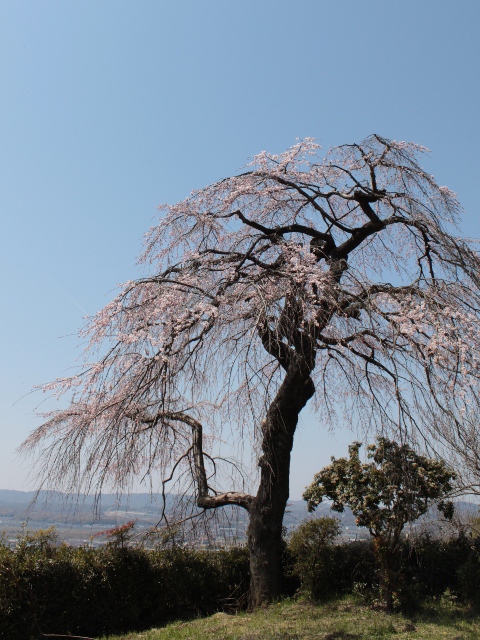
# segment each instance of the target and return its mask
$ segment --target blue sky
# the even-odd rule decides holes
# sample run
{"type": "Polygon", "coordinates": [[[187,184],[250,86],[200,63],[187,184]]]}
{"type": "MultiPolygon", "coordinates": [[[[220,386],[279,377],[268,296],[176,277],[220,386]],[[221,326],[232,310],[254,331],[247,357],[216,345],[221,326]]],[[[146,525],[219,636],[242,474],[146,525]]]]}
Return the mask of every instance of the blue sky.
{"type": "MultiPolygon", "coordinates": [[[[277,153],[295,142],[296,137],[314,136],[325,146],[358,141],[374,131],[390,138],[417,141],[433,150],[425,165],[438,180],[457,192],[466,212],[462,234],[480,237],[477,197],[480,170],[479,1],[401,0],[387,2],[367,0],[244,0],[238,3],[215,0],[194,0],[126,2],[122,0],[43,1],[5,0],[0,2],[0,73],[2,92],[0,107],[0,267],[3,272],[0,319],[3,338],[0,397],[0,488],[31,488],[26,479],[29,464],[15,459],[14,450],[39,421],[33,410],[43,398],[28,392],[35,385],[66,374],[80,352],[76,332],[85,313],[92,314],[112,297],[116,284],[135,276],[142,235],[154,221],[157,203],[181,200],[192,190],[240,170],[250,156],[264,149],[277,153]]],[[[295,446],[292,467],[292,498],[299,498],[303,488],[332,455],[342,455],[355,435],[344,431],[329,436],[308,414],[303,420],[295,446]]]]}

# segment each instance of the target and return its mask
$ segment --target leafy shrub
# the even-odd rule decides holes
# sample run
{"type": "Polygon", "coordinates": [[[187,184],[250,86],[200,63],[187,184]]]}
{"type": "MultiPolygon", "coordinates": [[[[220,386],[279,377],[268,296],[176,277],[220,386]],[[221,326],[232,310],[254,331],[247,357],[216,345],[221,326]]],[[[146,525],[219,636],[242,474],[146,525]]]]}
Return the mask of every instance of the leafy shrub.
{"type": "Polygon", "coordinates": [[[30,640],[48,633],[94,636],[144,629],[163,624],[170,619],[208,614],[222,609],[231,595],[237,599],[247,591],[249,579],[249,558],[246,549],[234,549],[227,551],[206,551],[179,549],[154,551],[118,547],[111,545],[101,549],[74,548],[63,545],[56,546],[51,540],[30,537],[23,538],[15,550],[0,543],[0,637],[4,640],[30,640]]]}
{"type": "MultiPolygon", "coordinates": [[[[151,551],[111,545],[99,549],[70,547],[56,544],[54,530],[25,535],[14,550],[0,542],[0,639],[5,640],[32,640],[48,633],[80,635],[91,637],[151,628],[172,619],[203,615],[245,604],[249,581],[249,558],[247,548],[238,548],[222,551],[206,551],[178,548],[151,551]]],[[[374,598],[378,593],[379,581],[372,542],[366,541],[336,544],[339,527],[335,519],[326,518],[303,523],[291,537],[285,551],[286,592],[291,595],[299,589],[316,599],[326,599],[333,596],[356,591],[374,598]]],[[[471,605],[480,606],[480,538],[474,539],[461,535],[444,541],[425,534],[413,540],[402,540],[399,570],[401,577],[395,596],[397,605],[405,609],[414,609],[428,598],[441,596],[446,590],[471,605]]]]}
{"type": "Polygon", "coordinates": [[[466,559],[464,556],[464,562],[458,565],[457,576],[457,592],[461,599],[477,609],[480,609],[480,538],[476,537],[468,540],[470,551],[466,559]]]}
{"type": "MultiPolygon", "coordinates": [[[[441,597],[447,591],[462,601],[480,607],[480,538],[473,539],[461,534],[447,539],[437,538],[427,533],[412,539],[403,539],[398,549],[397,582],[393,596],[395,607],[408,611],[416,610],[428,599],[441,597]]],[[[319,600],[346,593],[357,592],[375,601],[379,595],[380,578],[376,564],[373,544],[371,540],[336,544],[334,538],[328,536],[329,529],[320,519],[304,523],[292,536],[288,547],[289,561],[289,571],[297,580],[296,587],[314,599],[319,600]]]]}
{"type": "Polygon", "coordinates": [[[458,570],[463,564],[471,561],[472,546],[470,541],[463,533],[446,539],[434,537],[429,532],[410,540],[403,540],[400,552],[400,581],[397,593],[397,599],[401,608],[410,610],[418,608],[426,599],[440,597],[448,590],[452,595],[461,596],[461,590],[458,579],[458,570]]]}
{"type": "Polygon", "coordinates": [[[376,442],[367,447],[367,463],[362,463],[359,454],[362,444],[356,441],[349,446],[349,458],[332,459],[332,463],[315,475],[314,480],[302,495],[308,502],[308,510],[312,511],[326,498],[332,500],[331,510],[342,513],[347,505],[354,515],[359,526],[367,527],[373,538],[373,548],[376,556],[381,598],[387,610],[394,610],[396,597],[402,586],[399,552],[401,548],[401,537],[405,524],[413,522],[426,513],[432,501],[437,500],[437,508],[448,521],[452,519],[454,511],[453,503],[444,499],[451,491],[455,474],[445,462],[423,456],[406,444],[400,444],[382,437],[377,437],[376,442]]]}
{"type": "Polygon", "coordinates": [[[293,560],[292,572],[299,578],[303,591],[315,599],[322,599],[332,595],[332,576],[335,572],[334,549],[333,543],[341,531],[339,519],[328,517],[304,521],[291,535],[289,543],[289,550],[293,560]]]}
{"type": "MultiPolygon", "coordinates": [[[[287,562],[286,573],[296,579],[296,584],[290,577],[290,585],[295,584],[296,588],[316,600],[324,600],[339,595],[356,591],[369,592],[378,585],[373,547],[370,541],[335,543],[338,532],[334,534],[337,524],[331,526],[321,521],[329,520],[338,523],[333,517],[304,522],[292,535],[287,548],[287,562]]],[[[288,595],[293,595],[292,589],[288,595]]]]}

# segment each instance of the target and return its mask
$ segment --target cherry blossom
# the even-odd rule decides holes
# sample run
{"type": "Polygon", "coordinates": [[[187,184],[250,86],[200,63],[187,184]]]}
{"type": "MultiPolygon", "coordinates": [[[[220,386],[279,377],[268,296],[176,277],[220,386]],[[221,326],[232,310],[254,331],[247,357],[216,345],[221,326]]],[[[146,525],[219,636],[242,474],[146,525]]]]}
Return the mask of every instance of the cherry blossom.
{"type": "Polygon", "coordinates": [[[381,432],[428,438],[435,424],[460,423],[466,407],[479,397],[479,258],[473,242],[455,235],[462,210],[453,191],[439,185],[418,163],[426,148],[373,135],[362,142],[333,148],[323,155],[314,139],[303,139],[282,154],[257,154],[244,172],[193,192],[183,202],[159,207],[160,221],[148,231],[140,261],[146,270],[143,278],[125,283],[116,298],[87,323],[80,336],[87,341],[84,368],[72,378],[61,378],[43,388],[47,392],[71,398],[69,407],[50,413],[24,444],[24,450],[38,450],[45,481],[71,489],[83,485],[100,489],[105,482],[125,488],[133,477],[159,473],[165,480],[181,470],[191,472],[197,504],[206,509],[234,503],[250,512],[249,544],[252,556],[252,599],[255,604],[278,595],[282,517],[288,497],[290,453],[300,412],[311,398],[321,426],[334,426],[340,419],[381,432]],[[244,487],[214,486],[212,452],[224,433],[233,429],[254,441],[259,469],[258,491],[249,495],[244,487]]]}

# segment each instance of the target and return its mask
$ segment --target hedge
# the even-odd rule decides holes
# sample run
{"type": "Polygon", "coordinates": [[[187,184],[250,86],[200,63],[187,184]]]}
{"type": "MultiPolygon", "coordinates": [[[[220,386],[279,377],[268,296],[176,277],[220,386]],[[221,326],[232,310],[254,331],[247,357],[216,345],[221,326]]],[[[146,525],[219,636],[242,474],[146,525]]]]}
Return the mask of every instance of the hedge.
{"type": "MultiPolygon", "coordinates": [[[[38,640],[45,634],[68,634],[92,637],[147,629],[165,624],[169,620],[199,616],[246,606],[248,602],[249,558],[246,548],[213,551],[176,548],[169,550],[150,550],[109,546],[100,549],[67,547],[41,537],[26,537],[14,549],[0,542],[0,637],[4,640],[38,640]]],[[[399,605],[406,609],[416,607],[427,599],[441,596],[447,591],[462,602],[480,607],[480,540],[460,535],[449,540],[440,540],[427,536],[403,541],[400,551],[400,586],[397,595],[399,605]]],[[[327,539],[328,553],[318,552],[318,548],[311,547],[316,559],[309,571],[305,557],[298,563],[298,549],[309,549],[308,545],[286,546],[284,555],[285,593],[291,596],[301,592],[320,601],[347,593],[358,592],[373,598],[378,584],[372,546],[369,541],[335,544],[327,539]]]]}
{"type": "Polygon", "coordinates": [[[88,636],[139,631],[164,624],[167,620],[203,615],[231,607],[233,601],[241,606],[246,600],[249,578],[249,555],[244,548],[234,548],[227,551],[206,551],[179,549],[156,551],[129,548],[119,549],[110,547],[98,549],[48,545],[44,547],[20,545],[16,550],[0,545],[0,637],[4,640],[29,640],[43,637],[42,634],[66,634],[88,636]]]}

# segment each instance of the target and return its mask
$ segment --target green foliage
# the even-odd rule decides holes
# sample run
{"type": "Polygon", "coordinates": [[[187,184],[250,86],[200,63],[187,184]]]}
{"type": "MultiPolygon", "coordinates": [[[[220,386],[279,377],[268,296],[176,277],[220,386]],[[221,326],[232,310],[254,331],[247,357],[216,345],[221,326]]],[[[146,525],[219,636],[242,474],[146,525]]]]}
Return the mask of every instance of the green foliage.
{"type": "MultiPolygon", "coordinates": [[[[233,605],[246,604],[249,579],[249,551],[239,547],[226,551],[201,551],[175,547],[168,550],[147,550],[107,546],[101,549],[69,547],[55,542],[54,530],[23,535],[15,550],[0,542],[0,639],[5,640],[36,640],[48,633],[80,635],[92,637],[160,626],[171,619],[183,619],[231,609],[233,605]]],[[[304,523],[291,537],[285,553],[291,595],[299,588],[318,600],[354,592],[361,593],[371,600],[376,598],[380,582],[372,541],[337,544],[338,523],[335,519],[325,518],[304,523]]],[[[398,553],[398,565],[402,578],[394,593],[397,602],[404,610],[417,608],[428,598],[439,598],[447,591],[461,602],[480,606],[480,540],[461,535],[449,540],[440,540],[427,535],[414,540],[401,540],[398,553]]]]}
{"type": "Polygon", "coordinates": [[[238,601],[248,588],[249,578],[249,558],[246,549],[234,549],[227,551],[200,551],[180,549],[154,551],[108,546],[100,549],[76,548],[44,542],[30,543],[30,535],[20,541],[16,549],[11,549],[4,544],[0,545],[0,637],[4,640],[29,640],[42,637],[41,633],[71,634],[92,637],[108,633],[118,633],[134,629],[140,630],[160,625],[171,619],[207,614],[220,610],[226,605],[231,608],[231,597],[238,601]]]}
{"type": "MultiPolygon", "coordinates": [[[[416,611],[427,601],[438,599],[446,593],[462,602],[480,607],[480,539],[473,539],[461,533],[448,539],[440,539],[426,533],[411,539],[402,539],[398,546],[397,561],[398,579],[392,593],[396,607],[409,612],[416,611]]],[[[290,561],[289,570],[298,580],[297,587],[317,601],[356,592],[371,602],[378,602],[381,578],[376,560],[376,552],[373,540],[342,543],[327,543],[324,547],[322,539],[317,550],[318,538],[314,529],[301,526],[297,540],[291,540],[288,549],[290,561]],[[322,549],[328,551],[322,558],[322,549]],[[321,557],[324,562],[314,561],[321,557]]]]}
{"type": "Polygon", "coordinates": [[[459,597],[477,610],[480,610],[480,539],[478,536],[473,539],[468,539],[468,545],[470,549],[468,556],[468,561],[458,565],[457,576],[457,592],[459,597]]]}
{"type": "Polygon", "coordinates": [[[316,474],[312,483],[302,495],[308,502],[308,508],[311,512],[326,498],[333,501],[332,510],[343,513],[345,506],[349,506],[356,517],[357,524],[367,528],[373,537],[384,601],[387,608],[392,609],[394,605],[394,591],[398,590],[401,577],[398,565],[398,551],[402,531],[406,523],[413,522],[426,512],[432,501],[437,501],[437,506],[447,519],[453,517],[453,503],[443,500],[452,491],[455,474],[444,462],[422,456],[407,445],[401,445],[379,436],[376,443],[367,447],[368,462],[362,463],[359,456],[361,443],[356,442],[349,446],[349,458],[332,459],[332,464],[316,474]]]}
{"type": "Polygon", "coordinates": [[[369,592],[376,587],[377,580],[373,547],[370,541],[340,543],[336,542],[340,530],[339,521],[335,518],[326,518],[304,521],[291,536],[288,542],[286,572],[297,579],[296,589],[314,600],[327,600],[343,594],[355,592],[359,590],[363,593],[369,592]]]}
{"type": "Polygon", "coordinates": [[[462,597],[461,593],[462,589],[458,579],[458,569],[465,564],[470,564],[475,555],[475,551],[471,540],[462,533],[448,539],[438,538],[426,533],[411,540],[403,540],[399,551],[400,563],[401,581],[397,595],[402,608],[407,609],[416,608],[427,599],[441,597],[446,591],[457,597],[462,597]]]}
{"type": "Polygon", "coordinates": [[[17,543],[17,552],[26,552],[27,550],[34,551],[38,550],[45,553],[54,548],[58,539],[58,534],[54,525],[46,529],[39,529],[32,532],[28,531],[19,536],[17,543]]]}
{"type": "Polygon", "coordinates": [[[332,590],[333,583],[331,578],[336,569],[333,543],[340,534],[341,528],[339,520],[335,518],[325,517],[317,519],[304,521],[292,534],[289,541],[288,548],[293,560],[292,572],[300,579],[303,591],[316,600],[327,598],[336,592],[332,590]]]}
{"type": "Polygon", "coordinates": [[[362,463],[359,456],[361,443],[356,442],[349,446],[349,458],[332,459],[332,463],[315,475],[313,483],[306,489],[303,496],[308,502],[308,508],[311,512],[322,502],[325,497],[333,501],[332,510],[343,513],[345,506],[350,507],[357,519],[358,526],[367,527],[374,537],[397,536],[407,522],[413,522],[426,512],[432,500],[440,500],[437,507],[448,519],[453,516],[453,504],[442,500],[452,489],[452,481],[455,477],[454,472],[443,462],[420,455],[407,445],[401,445],[380,436],[375,444],[369,445],[367,449],[370,462],[362,463]]]}

